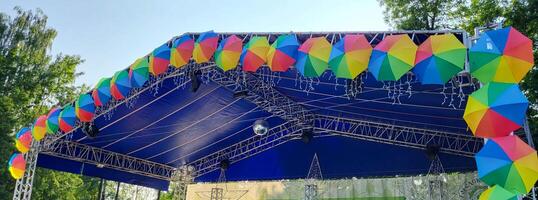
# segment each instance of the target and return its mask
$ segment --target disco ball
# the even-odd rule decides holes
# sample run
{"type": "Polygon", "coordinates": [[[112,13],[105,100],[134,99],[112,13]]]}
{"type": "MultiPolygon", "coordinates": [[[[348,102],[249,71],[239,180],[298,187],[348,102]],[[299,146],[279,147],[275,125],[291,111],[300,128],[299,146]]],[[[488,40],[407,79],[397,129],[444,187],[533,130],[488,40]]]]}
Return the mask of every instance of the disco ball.
{"type": "Polygon", "coordinates": [[[267,121],[263,120],[256,120],[253,125],[253,130],[256,135],[261,135],[259,136],[265,135],[267,134],[269,129],[269,125],[267,121]]]}

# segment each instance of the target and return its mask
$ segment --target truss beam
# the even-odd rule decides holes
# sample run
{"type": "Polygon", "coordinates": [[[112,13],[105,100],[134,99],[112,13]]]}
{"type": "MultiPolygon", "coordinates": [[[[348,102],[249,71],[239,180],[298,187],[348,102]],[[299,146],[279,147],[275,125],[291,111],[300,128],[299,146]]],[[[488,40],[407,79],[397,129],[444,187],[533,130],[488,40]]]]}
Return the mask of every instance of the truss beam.
{"type": "Polygon", "coordinates": [[[99,167],[108,168],[131,173],[145,176],[163,180],[170,180],[173,174],[176,169],[170,166],[142,159],[118,153],[87,145],[62,139],[55,139],[51,137],[47,137],[44,142],[42,147],[40,153],[48,155],[95,165],[99,167]]]}
{"type": "Polygon", "coordinates": [[[479,151],[483,144],[483,140],[469,135],[459,134],[433,130],[408,127],[383,123],[343,118],[339,117],[324,115],[318,115],[315,124],[315,133],[321,135],[337,135],[364,140],[421,149],[425,149],[427,144],[435,144],[440,146],[440,152],[461,156],[473,157],[475,153],[479,151]]]}

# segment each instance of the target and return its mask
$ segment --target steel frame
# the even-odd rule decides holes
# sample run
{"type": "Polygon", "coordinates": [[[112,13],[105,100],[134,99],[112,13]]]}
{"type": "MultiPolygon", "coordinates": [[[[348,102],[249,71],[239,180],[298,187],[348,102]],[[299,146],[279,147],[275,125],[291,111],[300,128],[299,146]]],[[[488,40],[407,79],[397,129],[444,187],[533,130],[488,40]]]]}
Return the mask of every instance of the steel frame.
{"type": "Polygon", "coordinates": [[[40,148],[40,143],[34,140],[33,140],[31,144],[31,148],[28,152],[24,154],[24,158],[27,164],[26,166],[26,170],[23,177],[17,180],[13,196],[13,200],[31,200],[32,189],[33,185],[33,181],[36,168],[37,159],[39,154],[40,148]]]}

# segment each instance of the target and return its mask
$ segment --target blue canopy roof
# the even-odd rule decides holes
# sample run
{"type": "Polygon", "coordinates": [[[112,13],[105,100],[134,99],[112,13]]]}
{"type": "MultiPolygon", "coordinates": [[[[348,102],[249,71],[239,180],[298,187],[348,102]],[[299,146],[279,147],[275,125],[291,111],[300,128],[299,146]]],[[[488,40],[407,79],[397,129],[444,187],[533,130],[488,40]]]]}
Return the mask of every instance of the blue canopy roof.
{"type": "MultiPolygon", "coordinates": [[[[251,75],[269,84],[282,95],[287,97],[317,117],[313,126],[315,138],[308,144],[301,141],[300,133],[289,131],[290,137],[284,142],[271,144],[272,138],[260,139],[258,145],[269,147],[234,160],[226,172],[226,180],[259,180],[305,178],[314,154],[318,155],[324,178],[335,178],[427,174],[431,162],[426,155],[424,148],[426,144],[439,144],[442,148],[439,156],[446,171],[466,171],[476,169],[472,155],[480,146],[475,146],[471,149],[456,149],[466,145],[450,138],[470,138],[471,134],[462,118],[466,96],[475,89],[463,75],[458,77],[462,85],[430,86],[421,85],[409,75],[397,82],[378,82],[368,73],[353,81],[336,79],[328,72],[318,79],[310,80],[298,76],[295,70],[276,74],[265,70],[251,75]],[[400,130],[394,133],[417,133],[436,132],[448,134],[452,137],[433,137],[427,141],[415,141],[418,145],[411,145],[411,139],[395,139],[398,135],[389,136],[374,132],[368,136],[364,135],[366,130],[356,130],[349,128],[353,123],[361,128],[372,124],[400,130]],[[337,121],[343,119],[350,121],[337,121]]],[[[199,75],[203,82],[196,92],[191,92],[192,82],[187,79],[183,82],[176,76],[155,80],[139,91],[137,97],[118,105],[107,114],[99,115],[94,122],[100,133],[94,138],[87,137],[80,128],[64,138],[69,141],[176,168],[195,163],[209,162],[208,157],[247,140],[257,140],[252,130],[254,120],[266,119],[272,128],[282,126],[290,122],[254,103],[247,98],[238,97],[227,87],[210,79],[212,71],[199,75]]],[[[38,166],[64,171],[167,190],[169,180],[145,175],[132,171],[111,168],[44,152],[39,155],[38,166]]],[[[220,171],[217,167],[196,175],[195,181],[217,181],[220,171]]],[[[218,160],[229,159],[224,156],[218,160]]],[[[60,152],[67,154],[67,149],[60,152]]],[[[228,73],[242,73],[233,71],[228,73]]]]}

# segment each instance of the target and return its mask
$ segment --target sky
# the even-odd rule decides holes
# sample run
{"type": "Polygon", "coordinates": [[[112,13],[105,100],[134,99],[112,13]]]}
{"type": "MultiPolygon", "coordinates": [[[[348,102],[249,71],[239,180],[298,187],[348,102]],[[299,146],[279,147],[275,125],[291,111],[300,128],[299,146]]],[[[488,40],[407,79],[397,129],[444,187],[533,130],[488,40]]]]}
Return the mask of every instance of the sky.
{"type": "Polygon", "coordinates": [[[389,29],[383,19],[382,10],[376,0],[273,0],[269,1],[243,0],[165,0],[153,1],[131,0],[99,0],[89,1],[47,0],[1,0],[0,11],[14,16],[13,7],[18,6],[26,10],[42,9],[48,17],[48,26],[54,28],[58,33],[51,50],[53,54],[79,55],[85,62],[78,67],[77,71],[85,74],[77,79],[76,84],[87,84],[92,86],[102,77],[110,77],[116,71],[126,68],[137,58],[145,55],[161,44],[173,37],[186,32],[199,32],[211,30],[218,32],[240,32],[303,31],[307,32],[326,31],[380,31],[389,29]]]}

